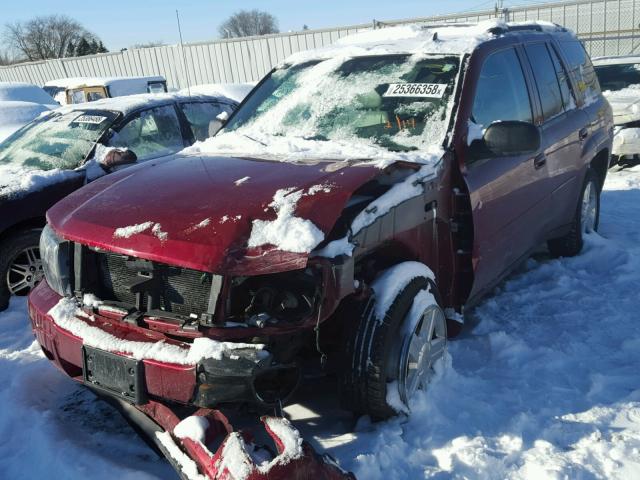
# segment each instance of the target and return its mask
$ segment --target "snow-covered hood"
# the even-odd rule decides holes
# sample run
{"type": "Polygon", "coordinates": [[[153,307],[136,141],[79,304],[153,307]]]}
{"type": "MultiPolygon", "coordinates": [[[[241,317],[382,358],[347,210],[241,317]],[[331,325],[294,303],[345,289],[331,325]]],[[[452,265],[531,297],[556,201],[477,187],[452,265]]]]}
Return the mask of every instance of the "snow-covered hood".
{"type": "Polygon", "coordinates": [[[613,111],[614,125],[622,125],[631,122],[640,120],[640,85],[633,85],[624,89],[617,91],[605,91],[604,94],[611,106],[613,111]]]}
{"type": "Polygon", "coordinates": [[[193,269],[220,273],[253,274],[280,271],[304,267],[309,253],[330,231],[354,190],[380,173],[380,169],[362,162],[324,161],[289,163],[244,158],[186,155],[159,162],[138,165],[95,181],[62,200],[48,212],[49,224],[64,238],[107,250],[193,269]]]}

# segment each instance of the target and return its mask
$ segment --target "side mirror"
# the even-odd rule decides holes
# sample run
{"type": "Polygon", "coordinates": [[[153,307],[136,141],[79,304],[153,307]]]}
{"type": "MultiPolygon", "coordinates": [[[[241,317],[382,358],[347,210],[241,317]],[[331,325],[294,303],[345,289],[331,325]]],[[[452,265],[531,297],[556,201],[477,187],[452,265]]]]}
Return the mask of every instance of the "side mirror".
{"type": "Polygon", "coordinates": [[[507,156],[528,153],[537,151],[540,147],[541,140],[539,131],[537,127],[531,123],[518,121],[501,121],[490,124],[484,133],[483,139],[488,149],[497,156],[507,156]]]}
{"type": "Polygon", "coordinates": [[[497,121],[490,124],[484,132],[482,140],[475,140],[471,145],[471,157],[475,160],[483,158],[503,157],[535,152],[540,148],[541,140],[539,129],[533,123],[518,121],[497,121]]]}
{"type": "Polygon", "coordinates": [[[215,135],[224,127],[228,120],[229,116],[227,112],[224,111],[219,114],[209,123],[208,134],[209,137],[213,137],[215,135]]]}

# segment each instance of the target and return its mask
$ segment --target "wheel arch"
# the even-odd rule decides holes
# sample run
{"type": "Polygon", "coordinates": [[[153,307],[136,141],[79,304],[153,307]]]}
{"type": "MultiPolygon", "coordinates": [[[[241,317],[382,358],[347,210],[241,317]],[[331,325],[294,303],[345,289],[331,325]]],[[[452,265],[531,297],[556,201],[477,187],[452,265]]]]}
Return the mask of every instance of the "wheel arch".
{"type": "Polygon", "coordinates": [[[38,229],[43,228],[46,224],[46,217],[31,217],[33,218],[25,219],[12,225],[0,233],[0,242],[2,242],[19,232],[34,229],[38,229]]]}
{"type": "Polygon", "coordinates": [[[588,166],[594,171],[598,178],[599,182],[599,187],[600,191],[602,191],[606,177],[607,172],[609,167],[609,150],[605,148],[597,153],[588,166]]]}

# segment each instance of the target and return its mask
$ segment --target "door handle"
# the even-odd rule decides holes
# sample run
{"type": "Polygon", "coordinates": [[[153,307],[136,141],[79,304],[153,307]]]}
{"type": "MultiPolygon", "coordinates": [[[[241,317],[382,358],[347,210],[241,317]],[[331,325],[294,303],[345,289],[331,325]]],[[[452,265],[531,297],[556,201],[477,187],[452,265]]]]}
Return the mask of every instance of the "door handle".
{"type": "Polygon", "coordinates": [[[546,163],[546,159],[547,161],[546,155],[543,153],[539,153],[534,159],[534,167],[537,169],[542,168],[546,163]]]}
{"type": "Polygon", "coordinates": [[[579,130],[579,140],[582,141],[587,138],[589,133],[587,129],[585,128],[583,128],[579,130]]]}

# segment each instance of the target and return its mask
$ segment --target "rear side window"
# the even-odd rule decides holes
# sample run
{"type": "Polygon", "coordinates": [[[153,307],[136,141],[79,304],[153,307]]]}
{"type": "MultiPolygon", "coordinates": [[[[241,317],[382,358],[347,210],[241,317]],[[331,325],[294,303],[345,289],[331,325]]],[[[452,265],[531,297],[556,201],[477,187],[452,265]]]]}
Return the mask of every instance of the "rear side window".
{"type": "Polygon", "coordinates": [[[556,71],[547,47],[544,43],[533,44],[525,45],[525,50],[530,61],[538,89],[543,112],[543,116],[545,120],[549,119],[557,115],[563,111],[563,101],[559,83],[556,75],[556,71]]]}
{"type": "Polygon", "coordinates": [[[600,93],[600,88],[594,68],[581,43],[575,39],[570,41],[563,41],[559,42],[561,48],[568,62],[570,70],[577,83],[578,90],[583,93],[587,102],[593,101],[600,93]]]}
{"type": "Polygon", "coordinates": [[[552,59],[560,87],[565,111],[575,107],[575,103],[572,96],[570,82],[568,74],[561,62],[554,48],[549,45],[546,45],[552,58],[552,59]]]}
{"type": "Polygon", "coordinates": [[[518,56],[512,47],[492,54],[485,60],[478,83],[472,111],[473,122],[486,128],[494,121],[503,120],[511,120],[532,122],[532,113],[530,101],[524,76],[518,56]]]}
{"type": "Polygon", "coordinates": [[[210,125],[221,112],[231,113],[233,109],[228,105],[217,103],[194,102],[181,104],[181,107],[190,126],[195,140],[200,141],[204,140],[209,137],[210,125]]]}

